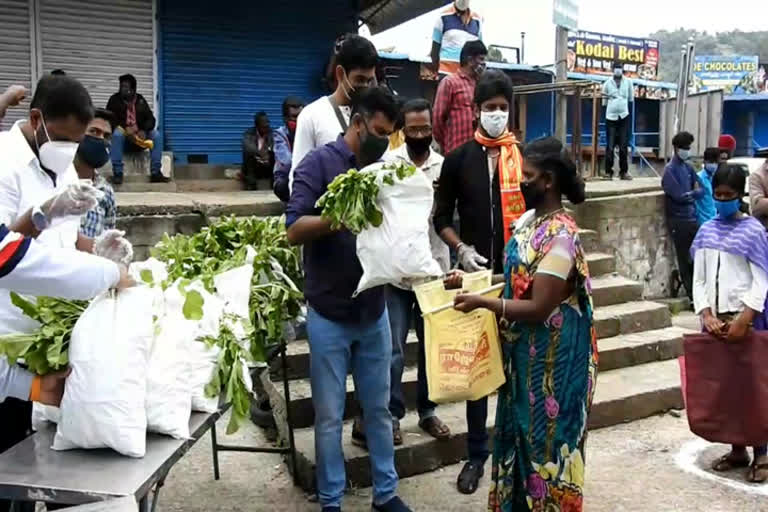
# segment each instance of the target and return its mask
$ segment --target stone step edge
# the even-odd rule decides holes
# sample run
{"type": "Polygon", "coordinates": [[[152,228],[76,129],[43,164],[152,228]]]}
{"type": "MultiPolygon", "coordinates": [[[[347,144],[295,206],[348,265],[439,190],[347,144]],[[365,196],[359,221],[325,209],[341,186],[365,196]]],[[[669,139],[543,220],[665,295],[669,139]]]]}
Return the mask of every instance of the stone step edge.
{"type": "MultiPolygon", "coordinates": [[[[663,329],[672,325],[671,317],[665,305],[654,302],[644,301],[636,301],[617,305],[595,308],[595,321],[599,339],[603,339],[645,331],[663,329]]],[[[309,372],[309,347],[306,340],[298,340],[287,344],[287,354],[289,362],[289,379],[294,380],[306,378],[309,372]]],[[[416,365],[418,345],[415,331],[411,330],[405,346],[406,367],[416,365]]],[[[275,364],[272,368],[272,373],[275,379],[281,379],[279,365],[275,364]]]]}
{"type": "MultiPolygon", "coordinates": [[[[414,413],[407,414],[401,422],[405,444],[395,449],[395,462],[400,479],[432,471],[441,467],[457,463],[466,458],[466,440],[465,405],[460,403],[438,405],[437,414],[451,427],[453,435],[449,440],[436,441],[418,427],[418,416],[414,413]]],[[[668,382],[635,394],[629,394],[617,399],[603,400],[600,396],[600,377],[599,375],[597,391],[588,422],[589,430],[607,427],[637,420],[674,409],[682,409],[684,406],[678,377],[677,383],[668,382]]],[[[343,425],[343,444],[345,455],[348,481],[352,487],[369,487],[371,482],[369,457],[367,451],[351,445],[351,419],[343,425]]],[[[313,492],[315,485],[314,431],[312,427],[295,430],[299,484],[305,491],[313,492]]],[[[492,395],[489,399],[489,414],[487,426],[492,439],[497,397],[492,395]]],[[[643,366],[659,365],[668,378],[670,371],[679,376],[677,362],[652,363],[643,366]]]]}
{"type": "MultiPolygon", "coordinates": [[[[598,348],[600,352],[600,343],[608,343],[609,349],[601,351],[602,374],[634,368],[640,366],[673,360],[682,355],[682,337],[688,330],[676,326],[663,329],[605,339],[598,342],[598,348]],[[642,337],[651,338],[645,342],[642,337]]],[[[310,427],[314,422],[310,383],[309,378],[291,381],[291,409],[294,425],[298,428],[310,427]]],[[[417,368],[408,366],[403,373],[402,387],[407,409],[412,410],[416,404],[417,386],[417,368]]],[[[262,380],[269,381],[264,383],[273,406],[279,402],[279,409],[285,409],[285,401],[281,384],[271,381],[269,376],[265,375],[262,380]]],[[[346,384],[346,396],[345,419],[353,417],[357,412],[357,405],[354,399],[354,387],[352,375],[347,375],[346,384]]]]}

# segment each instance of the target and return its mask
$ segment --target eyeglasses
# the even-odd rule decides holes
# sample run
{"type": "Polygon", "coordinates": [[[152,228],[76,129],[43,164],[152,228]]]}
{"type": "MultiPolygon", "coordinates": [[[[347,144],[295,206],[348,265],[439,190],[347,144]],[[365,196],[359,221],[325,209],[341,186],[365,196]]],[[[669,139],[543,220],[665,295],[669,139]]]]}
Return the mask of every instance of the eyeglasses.
{"type": "Polygon", "coordinates": [[[408,136],[415,137],[425,137],[432,136],[433,130],[431,126],[423,126],[419,127],[407,127],[403,129],[403,133],[408,136]]]}

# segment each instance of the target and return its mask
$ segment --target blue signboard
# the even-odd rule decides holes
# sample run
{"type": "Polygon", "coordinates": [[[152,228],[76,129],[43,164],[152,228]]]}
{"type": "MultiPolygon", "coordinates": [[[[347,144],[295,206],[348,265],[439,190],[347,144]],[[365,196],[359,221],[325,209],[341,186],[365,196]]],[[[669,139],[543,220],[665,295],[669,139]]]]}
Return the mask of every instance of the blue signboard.
{"type": "Polygon", "coordinates": [[[693,87],[696,92],[717,89],[722,89],[727,94],[753,94],[758,92],[759,82],[759,61],[758,56],[700,56],[696,55],[694,63],[693,72],[693,87]]]}

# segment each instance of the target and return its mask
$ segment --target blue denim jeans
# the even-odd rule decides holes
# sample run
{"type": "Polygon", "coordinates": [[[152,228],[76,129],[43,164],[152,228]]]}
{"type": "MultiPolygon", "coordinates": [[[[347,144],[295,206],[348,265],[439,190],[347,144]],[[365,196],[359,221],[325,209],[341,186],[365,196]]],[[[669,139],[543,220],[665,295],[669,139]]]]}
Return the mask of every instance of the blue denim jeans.
{"type": "Polygon", "coordinates": [[[373,482],[373,500],[376,505],[384,504],[396,495],[398,479],[394,464],[392,418],[388,409],[392,342],[388,316],[386,310],[377,321],[368,324],[340,323],[329,320],[310,308],[308,312],[307,327],[310,349],[311,390],[315,412],[315,442],[318,495],[322,506],[340,506],[346,485],[345,464],[342,443],[343,420],[346,397],[346,379],[350,365],[355,384],[357,398],[362,408],[373,482]]]}
{"type": "MultiPolygon", "coordinates": [[[[126,140],[124,133],[120,130],[115,130],[113,133],[110,151],[113,173],[114,175],[119,176],[123,174],[124,166],[123,157],[126,140]]],[[[162,141],[158,130],[151,130],[147,135],[148,139],[153,141],[154,145],[150,153],[150,159],[151,163],[150,168],[152,175],[160,175],[162,164],[162,141]]]]}
{"type": "Polygon", "coordinates": [[[404,353],[410,326],[414,324],[418,340],[417,399],[417,408],[420,420],[435,416],[436,404],[428,399],[428,388],[426,372],[426,363],[424,343],[424,323],[418,303],[414,292],[400,289],[390,285],[386,292],[387,302],[392,338],[391,391],[389,409],[393,419],[400,420],[405,416],[406,409],[402,387],[402,376],[405,364],[405,357],[404,353]]]}

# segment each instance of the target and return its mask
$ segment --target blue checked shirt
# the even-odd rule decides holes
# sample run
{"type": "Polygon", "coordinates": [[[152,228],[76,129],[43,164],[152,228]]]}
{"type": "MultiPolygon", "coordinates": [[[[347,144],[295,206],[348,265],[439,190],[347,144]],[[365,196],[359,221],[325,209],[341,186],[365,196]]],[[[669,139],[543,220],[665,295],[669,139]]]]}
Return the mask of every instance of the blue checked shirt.
{"type": "Polygon", "coordinates": [[[89,238],[95,238],[106,230],[115,228],[116,224],[116,204],[115,195],[112,187],[103,177],[97,177],[94,183],[95,187],[103,192],[104,196],[99,202],[97,206],[81,217],[81,222],[80,233],[89,238]]]}

